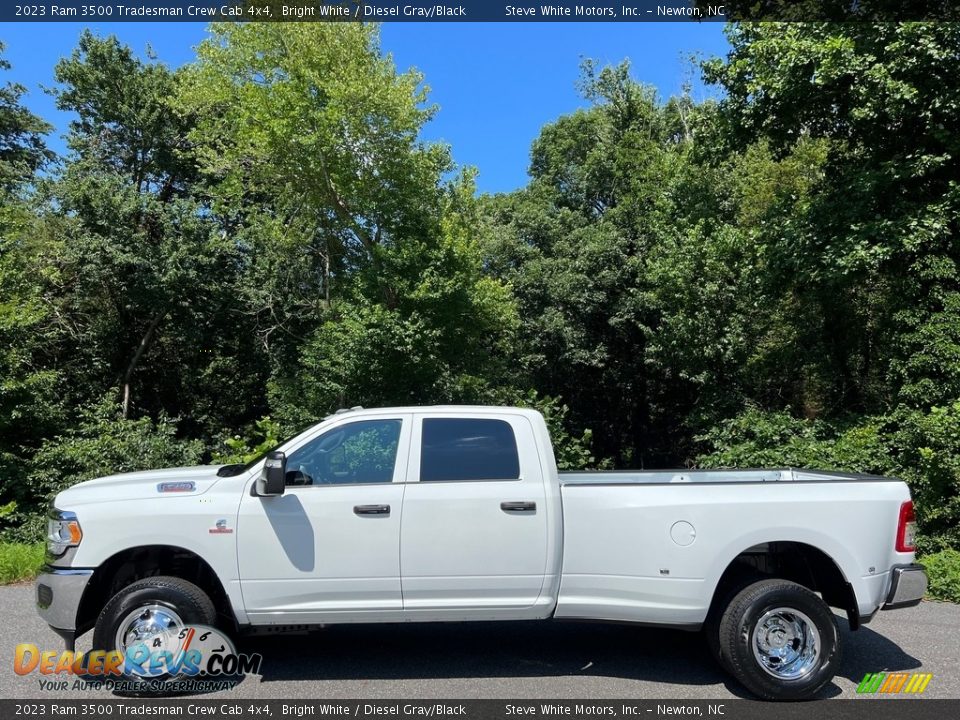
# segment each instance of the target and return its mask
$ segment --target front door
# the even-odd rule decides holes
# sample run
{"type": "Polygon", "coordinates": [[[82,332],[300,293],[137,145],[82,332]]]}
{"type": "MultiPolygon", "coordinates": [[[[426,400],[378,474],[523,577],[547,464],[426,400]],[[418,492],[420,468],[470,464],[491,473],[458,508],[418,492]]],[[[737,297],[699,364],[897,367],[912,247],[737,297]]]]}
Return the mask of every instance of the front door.
{"type": "Polygon", "coordinates": [[[281,497],[258,497],[245,493],[240,506],[238,522],[238,559],[242,592],[250,622],[291,624],[362,620],[365,613],[383,614],[402,610],[399,559],[401,516],[411,416],[398,415],[351,421],[346,419],[313,435],[287,452],[287,485],[281,497]]]}

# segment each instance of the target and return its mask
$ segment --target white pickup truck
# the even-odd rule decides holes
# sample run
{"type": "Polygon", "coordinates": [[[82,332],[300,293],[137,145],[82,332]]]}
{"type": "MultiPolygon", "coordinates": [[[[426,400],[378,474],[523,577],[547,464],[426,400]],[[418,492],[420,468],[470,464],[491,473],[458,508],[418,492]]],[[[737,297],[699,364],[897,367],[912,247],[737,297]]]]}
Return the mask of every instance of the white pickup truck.
{"type": "Polygon", "coordinates": [[[94,627],[93,648],[123,651],[131,640],[196,622],[238,632],[343,623],[561,619],[605,620],[705,630],[710,648],[720,664],[760,698],[807,698],[832,679],[839,661],[839,632],[831,606],[844,612],[853,630],[879,610],[916,605],[926,590],[926,575],[914,561],[914,517],[909,491],[904,482],[876,476],[791,470],[558,472],[544,417],[530,409],[450,406],[347,410],[338,412],[247,465],[189,467],[114,475],[78,484],[57,495],[49,522],[48,565],[36,584],[39,613],[72,649],[76,637],[94,627]]]}

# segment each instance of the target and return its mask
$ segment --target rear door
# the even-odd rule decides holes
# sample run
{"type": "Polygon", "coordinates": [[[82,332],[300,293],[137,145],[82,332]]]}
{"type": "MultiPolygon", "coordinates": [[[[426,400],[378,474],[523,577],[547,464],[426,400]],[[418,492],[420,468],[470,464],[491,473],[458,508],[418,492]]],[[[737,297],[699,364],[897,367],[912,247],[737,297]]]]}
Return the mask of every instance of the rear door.
{"type": "MultiPolygon", "coordinates": [[[[404,613],[471,610],[492,611],[489,616],[525,617],[522,609],[535,607],[543,586],[548,554],[548,532],[546,491],[531,424],[523,415],[456,414],[439,411],[415,415],[401,530],[400,559],[404,613]]],[[[467,612],[466,617],[484,615],[467,612]]]]}

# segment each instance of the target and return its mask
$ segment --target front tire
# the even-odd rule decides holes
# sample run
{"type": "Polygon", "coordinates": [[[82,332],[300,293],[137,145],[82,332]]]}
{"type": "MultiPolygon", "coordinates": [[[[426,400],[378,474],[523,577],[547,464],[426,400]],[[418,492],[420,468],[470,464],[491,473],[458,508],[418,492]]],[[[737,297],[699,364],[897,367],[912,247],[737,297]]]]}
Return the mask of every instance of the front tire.
{"type": "Polygon", "coordinates": [[[826,604],[814,593],[801,585],[781,579],[767,579],[749,585],[735,596],[725,610],[719,623],[718,640],[725,667],[748,689],[760,698],[772,700],[799,700],[811,698],[834,677],[840,660],[839,630],[834,615],[826,604]]]}
{"type": "Polygon", "coordinates": [[[135,582],[119,591],[105,606],[96,622],[92,646],[98,650],[126,652],[128,648],[145,639],[166,636],[172,641],[183,625],[214,625],[216,618],[215,608],[206,593],[194,584],[180,578],[165,576],[154,576],[135,582]]]}

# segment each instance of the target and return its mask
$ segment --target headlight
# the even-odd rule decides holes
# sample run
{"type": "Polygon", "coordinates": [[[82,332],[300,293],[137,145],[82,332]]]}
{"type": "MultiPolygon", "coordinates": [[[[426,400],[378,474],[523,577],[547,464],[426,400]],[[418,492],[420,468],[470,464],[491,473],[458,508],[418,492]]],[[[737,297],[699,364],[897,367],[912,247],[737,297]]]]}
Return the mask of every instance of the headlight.
{"type": "Polygon", "coordinates": [[[53,557],[59,557],[70,547],[77,546],[82,538],[82,532],[78,520],[73,512],[52,509],[48,519],[47,550],[53,557]]]}

